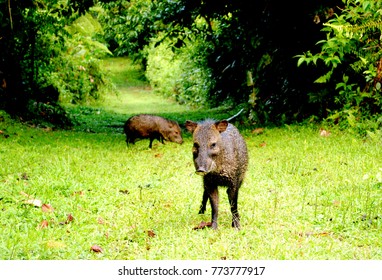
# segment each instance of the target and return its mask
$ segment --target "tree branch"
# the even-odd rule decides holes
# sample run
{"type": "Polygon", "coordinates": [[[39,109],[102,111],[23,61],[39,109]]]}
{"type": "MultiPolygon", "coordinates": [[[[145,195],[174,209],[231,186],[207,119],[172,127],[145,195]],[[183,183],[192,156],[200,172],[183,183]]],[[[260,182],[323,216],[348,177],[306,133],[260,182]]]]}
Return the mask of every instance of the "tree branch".
{"type": "Polygon", "coordinates": [[[11,9],[10,0],[8,0],[8,9],[10,21],[11,29],[13,32],[13,23],[11,9]]]}

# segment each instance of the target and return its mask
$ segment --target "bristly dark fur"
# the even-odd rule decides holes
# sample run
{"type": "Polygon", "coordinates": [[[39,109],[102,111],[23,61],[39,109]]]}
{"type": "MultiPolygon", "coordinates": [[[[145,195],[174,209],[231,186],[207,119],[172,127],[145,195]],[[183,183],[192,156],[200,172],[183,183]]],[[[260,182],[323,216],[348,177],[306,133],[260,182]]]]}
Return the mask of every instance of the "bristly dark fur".
{"type": "Polygon", "coordinates": [[[244,179],[248,164],[248,155],[246,143],[236,127],[225,120],[221,121],[206,120],[198,123],[187,121],[185,125],[188,130],[193,134],[193,156],[196,173],[203,176],[204,192],[201,207],[199,213],[204,213],[206,209],[206,201],[210,200],[212,211],[212,228],[217,229],[218,207],[219,200],[218,191],[218,186],[226,186],[232,214],[232,226],[238,229],[240,228],[240,218],[237,207],[238,193],[240,187],[244,179]]]}
{"type": "Polygon", "coordinates": [[[164,140],[174,142],[181,144],[183,141],[180,128],[177,122],[158,116],[146,114],[140,114],[132,117],[127,120],[124,126],[124,131],[126,135],[126,142],[128,146],[130,143],[134,144],[137,139],[143,139],[147,138],[150,139],[149,148],[152,148],[152,143],[154,139],[159,141],[164,144],[164,140]]]}

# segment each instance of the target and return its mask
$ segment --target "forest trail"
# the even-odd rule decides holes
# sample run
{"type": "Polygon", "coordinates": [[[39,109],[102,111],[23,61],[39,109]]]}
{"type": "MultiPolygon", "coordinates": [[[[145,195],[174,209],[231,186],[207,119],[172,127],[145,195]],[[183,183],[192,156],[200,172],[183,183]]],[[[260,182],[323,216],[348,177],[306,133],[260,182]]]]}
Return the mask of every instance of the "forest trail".
{"type": "Polygon", "coordinates": [[[108,77],[114,85],[114,90],[110,90],[104,97],[102,101],[94,105],[80,106],[68,106],[68,111],[77,118],[77,122],[74,129],[80,131],[99,133],[123,133],[123,125],[128,118],[134,115],[142,113],[160,115],[171,118],[179,122],[183,122],[184,113],[193,111],[188,106],[179,104],[172,100],[156,93],[152,90],[143,73],[139,66],[133,64],[129,58],[108,58],[103,60],[102,64],[106,71],[108,77]]]}
{"type": "Polygon", "coordinates": [[[117,92],[108,94],[105,98],[105,107],[118,114],[124,114],[131,115],[143,113],[154,114],[179,113],[188,109],[187,106],[181,105],[170,99],[154,93],[149,84],[145,79],[143,71],[141,70],[139,66],[133,64],[129,58],[110,58],[105,60],[104,61],[104,66],[109,73],[112,81],[116,88],[117,92]]]}
{"type": "Polygon", "coordinates": [[[67,110],[78,119],[74,129],[80,131],[99,133],[123,133],[123,125],[129,117],[138,114],[150,114],[159,115],[176,121],[182,126],[186,120],[193,120],[198,121],[206,118],[223,119],[228,118],[237,113],[239,109],[235,108],[220,107],[211,109],[194,107],[187,105],[182,105],[169,98],[154,92],[145,78],[144,73],[139,66],[133,64],[129,58],[108,58],[103,60],[102,66],[105,68],[108,77],[114,85],[115,89],[110,91],[104,96],[103,101],[95,105],[79,106],[68,106],[67,110]]]}

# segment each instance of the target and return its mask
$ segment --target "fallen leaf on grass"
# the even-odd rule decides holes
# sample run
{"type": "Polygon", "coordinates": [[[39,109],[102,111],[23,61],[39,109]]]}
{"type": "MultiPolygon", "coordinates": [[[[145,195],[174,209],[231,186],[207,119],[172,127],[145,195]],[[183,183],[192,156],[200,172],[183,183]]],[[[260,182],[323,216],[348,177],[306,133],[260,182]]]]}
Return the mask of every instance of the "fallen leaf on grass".
{"type": "Polygon", "coordinates": [[[147,233],[148,236],[152,238],[156,236],[155,232],[152,230],[148,230],[147,233]]]}
{"type": "Polygon", "coordinates": [[[42,205],[42,201],[38,199],[33,198],[32,196],[22,191],[20,191],[20,194],[28,198],[30,198],[24,202],[26,203],[24,204],[29,204],[34,206],[37,207],[41,207],[42,205]]]}
{"type": "Polygon", "coordinates": [[[49,224],[48,225],[48,221],[44,220],[39,224],[38,229],[40,229],[47,228],[49,224]]]}
{"type": "Polygon", "coordinates": [[[251,131],[253,132],[250,133],[254,134],[257,134],[258,135],[263,133],[264,132],[264,128],[257,128],[251,131]]]}
{"type": "Polygon", "coordinates": [[[63,225],[68,224],[74,220],[74,216],[73,218],[72,214],[69,213],[67,216],[67,218],[65,222],[61,222],[58,224],[63,225]]]}
{"type": "Polygon", "coordinates": [[[75,196],[76,195],[83,196],[84,194],[84,192],[82,191],[76,191],[71,195],[75,196]]]}
{"type": "Polygon", "coordinates": [[[96,245],[92,245],[90,250],[96,253],[103,253],[103,250],[100,246],[96,245]]]}
{"type": "Polygon", "coordinates": [[[193,230],[197,230],[206,228],[207,227],[211,227],[212,223],[210,222],[206,222],[202,221],[199,225],[193,228],[193,230]]]}
{"type": "Polygon", "coordinates": [[[298,235],[302,237],[312,237],[310,236],[319,237],[323,237],[327,236],[331,234],[330,232],[322,232],[318,233],[310,232],[302,233],[301,231],[298,235]]]}
{"type": "Polygon", "coordinates": [[[331,135],[331,132],[330,132],[326,130],[321,128],[320,131],[320,136],[325,137],[327,137],[331,135]]]}
{"type": "Polygon", "coordinates": [[[43,212],[49,212],[49,213],[54,211],[54,208],[49,204],[42,204],[41,208],[43,212]]]}
{"type": "Polygon", "coordinates": [[[322,237],[327,236],[331,234],[330,232],[320,232],[322,233],[318,233],[314,236],[317,236],[322,237]]]}
{"type": "Polygon", "coordinates": [[[157,158],[161,158],[162,156],[162,154],[155,154],[156,159],[157,158]]]}
{"type": "Polygon", "coordinates": [[[67,222],[71,222],[74,220],[74,216],[73,218],[72,214],[69,213],[67,216],[67,222]]]}
{"type": "Polygon", "coordinates": [[[30,199],[24,202],[27,204],[28,204],[32,205],[36,207],[41,207],[42,205],[42,201],[38,199],[30,199]]]}
{"type": "Polygon", "coordinates": [[[340,206],[341,205],[341,201],[334,200],[333,202],[333,206],[340,206]]]}
{"type": "Polygon", "coordinates": [[[261,147],[266,147],[267,145],[267,143],[265,142],[263,142],[258,145],[261,147]]]}
{"type": "Polygon", "coordinates": [[[62,248],[66,247],[65,243],[58,241],[51,240],[47,242],[46,245],[49,248],[62,248]]]}
{"type": "Polygon", "coordinates": [[[105,222],[103,218],[102,217],[98,217],[97,221],[99,225],[100,224],[105,224],[105,222]]]}

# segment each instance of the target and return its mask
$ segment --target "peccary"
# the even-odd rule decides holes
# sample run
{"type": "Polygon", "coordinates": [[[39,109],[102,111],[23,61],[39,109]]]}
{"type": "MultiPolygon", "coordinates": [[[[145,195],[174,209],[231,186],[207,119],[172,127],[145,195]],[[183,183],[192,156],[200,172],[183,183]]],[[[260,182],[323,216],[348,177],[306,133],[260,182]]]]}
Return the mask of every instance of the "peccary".
{"type": "Polygon", "coordinates": [[[232,214],[232,226],[238,229],[240,228],[240,218],[237,205],[239,189],[243,181],[248,164],[248,156],[246,143],[237,128],[226,120],[219,121],[207,120],[201,123],[197,123],[190,121],[186,121],[185,125],[188,131],[193,133],[193,157],[196,173],[203,176],[204,192],[199,214],[203,214],[206,209],[206,203],[209,198],[212,210],[212,218],[211,227],[217,229],[218,209],[219,198],[218,191],[218,186],[223,186],[227,187],[227,192],[232,214]]]}
{"type": "Polygon", "coordinates": [[[128,146],[131,142],[133,145],[136,141],[136,139],[143,139],[148,138],[150,139],[149,148],[152,148],[152,143],[154,139],[156,139],[164,144],[164,140],[174,142],[181,144],[183,141],[181,134],[181,130],[177,122],[158,116],[146,114],[141,114],[133,116],[127,120],[124,126],[124,131],[126,135],[126,142],[128,146]]]}

